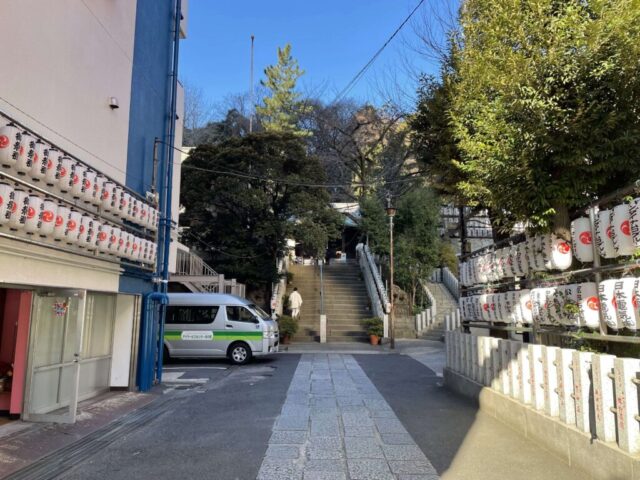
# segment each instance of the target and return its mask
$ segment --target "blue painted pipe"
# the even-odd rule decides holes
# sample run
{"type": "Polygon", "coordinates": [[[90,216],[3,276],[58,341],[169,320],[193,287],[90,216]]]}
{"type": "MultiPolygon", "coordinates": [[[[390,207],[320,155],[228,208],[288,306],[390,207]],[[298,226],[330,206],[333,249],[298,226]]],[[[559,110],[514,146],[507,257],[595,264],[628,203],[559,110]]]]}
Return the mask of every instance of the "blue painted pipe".
{"type": "MultiPolygon", "coordinates": [[[[165,293],[157,292],[145,294],[143,302],[143,312],[141,330],[143,337],[142,336],[139,357],[143,360],[139,363],[140,367],[138,374],[138,384],[141,392],[149,391],[153,386],[155,357],[156,352],[154,338],[155,325],[154,304],[166,305],[168,302],[168,297],[165,293]]],[[[163,328],[160,328],[161,334],[163,336],[163,328]]],[[[158,355],[162,355],[161,350],[158,355]]],[[[160,337],[161,342],[163,337],[160,337]]]]}

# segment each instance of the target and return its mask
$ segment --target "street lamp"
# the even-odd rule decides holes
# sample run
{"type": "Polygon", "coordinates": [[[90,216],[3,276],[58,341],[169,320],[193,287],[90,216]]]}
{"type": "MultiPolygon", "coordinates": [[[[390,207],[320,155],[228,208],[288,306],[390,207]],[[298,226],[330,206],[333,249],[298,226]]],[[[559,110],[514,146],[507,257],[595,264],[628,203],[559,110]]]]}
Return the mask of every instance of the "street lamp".
{"type": "Polygon", "coordinates": [[[394,267],[393,244],[393,219],[396,213],[396,208],[392,205],[391,194],[387,194],[387,204],[386,213],[389,218],[390,240],[390,348],[395,350],[394,302],[394,267]]]}

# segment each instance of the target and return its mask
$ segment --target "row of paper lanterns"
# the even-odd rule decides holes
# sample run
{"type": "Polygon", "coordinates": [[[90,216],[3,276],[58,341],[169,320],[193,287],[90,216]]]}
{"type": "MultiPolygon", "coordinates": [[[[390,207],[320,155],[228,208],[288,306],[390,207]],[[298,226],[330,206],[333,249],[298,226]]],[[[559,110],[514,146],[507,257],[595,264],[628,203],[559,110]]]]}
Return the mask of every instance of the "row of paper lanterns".
{"type": "Polygon", "coordinates": [[[117,257],[151,265],[155,263],[157,245],[151,241],[141,238],[107,222],[100,220],[93,215],[81,212],[55,201],[48,197],[29,192],[4,182],[0,182],[0,226],[69,245],[117,257]]]}
{"type": "Polygon", "coordinates": [[[616,331],[624,329],[636,331],[640,320],[640,278],[627,277],[602,281],[598,290],[595,282],[589,282],[519,290],[470,296],[461,298],[461,312],[464,318],[469,320],[524,325],[535,323],[545,326],[585,327],[594,330],[598,330],[600,323],[599,310],[607,326],[616,331]]]}
{"type": "MultiPolygon", "coordinates": [[[[594,228],[596,235],[596,244],[599,255],[604,258],[613,258],[632,255],[640,245],[640,198],[636,198],[631,202],[618,205],[610,209],[600,210],[596,215],[594,228]]],[[[592,233],[590,220],[585,216],[572,221],[572,240],[576,258],[582,262],[592,262],[594,258],[592,233]]]]}
{"type": "Polygon", "coordinates": [[[526,277],[530,272],[552,270],[567,270],[572,264],[572,249],[570,243],[553,234],[547,234],[529,238],[525,241],[512,246],[503,247],[496,250],[470,259],[460,263],[460,280],[463,285],[468,286],[499,281],[504,278],[519,277],[526,277]]]}
{"type": "Polygon", "coordinates": [[[56,193],[73,196],[73,198],[102,209],[102,211],[149,229],[156,231],[159,220],[159,212],[145,202],[128,193],[123,187],[80,162],[13,125],[0,126],[0,165],[5,169],[16,172],[18,176],[27,177],[35,183],[43,182],[56,193]]]}

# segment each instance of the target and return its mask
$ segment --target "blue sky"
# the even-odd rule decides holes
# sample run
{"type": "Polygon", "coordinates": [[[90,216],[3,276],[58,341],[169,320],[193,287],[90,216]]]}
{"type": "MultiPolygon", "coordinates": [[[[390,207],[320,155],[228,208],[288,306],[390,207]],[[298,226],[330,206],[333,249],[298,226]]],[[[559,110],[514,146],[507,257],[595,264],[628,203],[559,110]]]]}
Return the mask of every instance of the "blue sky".
{"type": "MultiPolygon", "coordinates": [[[[331,100],[351,79],[383,44],[416,5],[419,0],[326,0],[316,1],[292,0],[190,0],[188,38],[181,43],[180,77],[202,88],[209,99],[215,101],[229,94],[249,90],[249,66],[250,34],[255,34],[255,75],[257,84],[266,66],[276,62],[276,48],[288,42],[292,44],[292,53],[306,73],[302,81],[304,90],[321,91],[324,100],[331,100]]],[[[427,64],[405,48],[399,35],[377,60],[375,65],[351,92],[351,96],[360,100],[377,101],[379,85],[387,72],[395,72],[400,82],[410,91],[414,90],[414,81],[406,76],[401,66],[402,50],[413,60],[423,62],[419,68],[436,72],[437,66],[427,64]]],[[[402,32],[412,33],[409,23],[402,32]]]]}

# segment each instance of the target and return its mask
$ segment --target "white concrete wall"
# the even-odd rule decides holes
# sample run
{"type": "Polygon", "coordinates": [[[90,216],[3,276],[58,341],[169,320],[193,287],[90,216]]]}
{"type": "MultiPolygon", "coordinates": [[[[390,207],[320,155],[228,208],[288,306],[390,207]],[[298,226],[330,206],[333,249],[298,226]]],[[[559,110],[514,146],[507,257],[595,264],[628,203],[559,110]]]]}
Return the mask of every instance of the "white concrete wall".
{"type": "Polygon", "coordinates": [[[129,382],[131,365],[133,332],[136,296],[132,295],[118,295],[117,299],[113,343],[110,383],[110,387],[129,387],[129,382]]]}
{"type": "Polygon", "coordinates": [[[119,265],[50,249],[0,237],[0,284],[23,285],[31,285],[51,287],[82,289],[105,292],[118,292],[120,269],[119,265]]]}
{"type": "MultiPolygon", "coordinates": [[[[178,245],[178,231],[177,227],[179,223],[180,203],[181,169],[181,164],[187,156],[180,151],[174,149],[173,168],[172,197],[171,212],[172,210],[172,220],[175,226],[172,230],[171,237],[172,240],[170,248],[169,261],[169,269],[170,273],[175,273],[178,245]]],[[[178,82],[176,108],[177,116],[175,130],[175,144],[176,148],[183,150],[182,146],[184,122],[184,87],[178,82]]],[[[183,4],[183,11],[186,10],[183,4]]]]}
{"type": "Polygon", "coordinates": [[[133,0],[15,0],[3,1],[0,10],[0,44],[3,48],[0,76],[0,109],[83,161],[120,182],[125,183],[134,38],[137,1],[133,0]],[[117,97],[120,107],[114,111],[109,107],[108,98],[117,97]]]}

